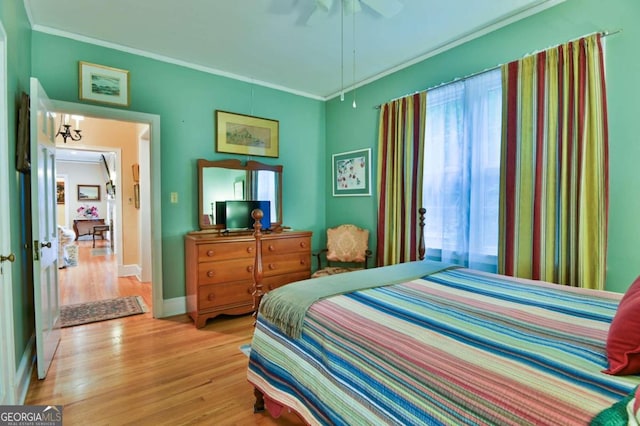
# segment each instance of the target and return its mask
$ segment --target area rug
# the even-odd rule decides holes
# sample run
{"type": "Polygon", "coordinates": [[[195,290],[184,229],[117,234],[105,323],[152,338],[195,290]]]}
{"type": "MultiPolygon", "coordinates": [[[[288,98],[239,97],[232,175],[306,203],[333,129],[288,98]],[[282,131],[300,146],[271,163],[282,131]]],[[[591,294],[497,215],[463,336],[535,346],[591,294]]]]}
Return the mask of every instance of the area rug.
{"type": "Polygon", "coordinates": [[[91,256],[98,256],[111,255],[112,253],[111,249],[109,248],[92,248],[91,251],[91,256]]]}
{"type": "Polygon", "coordinates": [[[71,305],[66,305],[61,307],[61,327],[68,327],[130,316],[145,313],[147,309],[141,296],[130,296],[124,297],[71,305]]]}
{"type": "Polygon", "coordinates": [[[240,350],[244,355],[248,357],[250,356],[251,346],[250,344],[247,344],[240,346],[240,350]]]}

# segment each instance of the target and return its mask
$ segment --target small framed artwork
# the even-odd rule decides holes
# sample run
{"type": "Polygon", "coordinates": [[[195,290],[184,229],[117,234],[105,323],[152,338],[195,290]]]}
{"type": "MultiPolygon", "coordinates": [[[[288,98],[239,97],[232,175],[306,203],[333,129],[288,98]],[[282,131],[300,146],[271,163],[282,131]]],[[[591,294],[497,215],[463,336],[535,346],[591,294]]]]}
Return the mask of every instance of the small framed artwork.
{"type": "Polygon", "coordinates": [[[79,64],[79,99],[107,104],[125,106],[129,106],[130,102],[129,89],[129,71],[80,61],[79,64]]]}
{"type": "Polygon", "coordinates": [[[140,195],[139,184],[137,183],[135,184],[134,185],[134,205],[136,209],[139,209],[140,207],[140,195]]]}
{"type": "Polygon", "coordinates": [[[233,113],[222,111],[216,111],[215,115],[216,127],[216,152],[272,157],[279,157],[279,122],[274,120],[233,113]]]}
{"type": "Polygon", "coordinates": [[[64,204],[65,202],[65,182],[63,181],[56,181],[56,194],[57,204],[64,204]]]}
{"type": "Polygon", "coordinates": [[[77,187],[77,197],[78,201],[100,201],[100,185],[80,185],[80,183],[77,187]]]}
{"type": "Polygon", "coordinates": [[[139,165],[140,164],[136,163],[132,165],[133,182],[138,183],[139,181],[139,165]]]}
{"type": "Polygon", "coordinates": [[[371,148],[335,154],[332,157],[333,196],[371,196],[371,148]]]}
{"type": "Polygon", "coordinates": [[[113,183],[113,181],[110,181],[106,182],[106,190],[107,198],[110,199],[114,199],[115,195],[115,186],[113,183]]]}

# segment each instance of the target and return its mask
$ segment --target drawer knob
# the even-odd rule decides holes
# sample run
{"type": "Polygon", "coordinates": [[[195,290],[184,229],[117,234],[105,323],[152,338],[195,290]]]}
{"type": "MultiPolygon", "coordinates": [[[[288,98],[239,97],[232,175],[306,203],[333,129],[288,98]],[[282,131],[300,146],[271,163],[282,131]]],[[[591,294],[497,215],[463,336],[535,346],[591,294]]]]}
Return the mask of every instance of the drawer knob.
{"type": "Polygon", "coordinates": [[[247,268],[246,268],[248,272],[251,272],[249,273],[253,272],[253,266],[247,266],[247,268]]]}
{"type": "Polygon", "coordinates": [[[213,301],[215,298],[215,294],[213,293],[209,293],[207,297],[208,302],[209,301],[213,301]]]}
{"type": "Polygon", "coordinates": [[[276,265],[272,263],[271,262],[268,266],[268,267],[270,270],[274,270],[276,269],[276,265]]]}
{"type": "Polygon", "coordinates": [[[212,250],[208,250],[206,253],[206,254],[208,257],[212,257],[214,255],[214,251],[212,250]]]}
{"type": "Polygon", "coordinates": [[[254,247],[250,246],[251,247],[247,247],[247,253],[252,253],[254,251],[254,247]]]}
{"type": "Polygon", "coordinates": [[[302,248],[306,248],[307,245],[306,242],[302,241],[304,242],[300,242],[300,247],[302,248]]]}
{"type": "Polygon", "coordinates": [[[300,259],[300,264],[302,265],[306,265],[306,260],[304,259],[300,259]]]}
{"type": "Polygon", "coordinates": [[[273,288],[271,284],[268,285],[268,290],[273,290],[273,288]]]}
{"type": "Polygon", "coordinates": [[[207,276],[210,277],[210,278],[215,276],[215,272],[213,270],[209,270],[207,273],[207,276]]]}
{"type": "Polygon", "coordinates": [[[275,246],[273,245],[269,245],[268,248],[269,251],[275,251],[275,246]]]}

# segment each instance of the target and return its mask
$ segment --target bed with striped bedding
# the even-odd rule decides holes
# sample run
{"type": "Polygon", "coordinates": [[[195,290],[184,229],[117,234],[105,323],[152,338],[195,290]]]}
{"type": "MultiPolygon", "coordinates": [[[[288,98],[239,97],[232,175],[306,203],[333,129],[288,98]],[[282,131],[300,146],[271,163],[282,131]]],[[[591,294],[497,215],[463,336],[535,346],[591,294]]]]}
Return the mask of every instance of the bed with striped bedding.
{"type": "Polygon", "coordinates": [[[585,425],[599,412],[629,394],[640,381],[638,376],[617,377],[601,373],[607,366],[605,351],[606,334],[620,298],[619,294],[572,288],[461,269],[452,269],[388,286],[382,286],[324,298],[311,305],[307,311],[299,339],[291,337],[263,315],[258,316],[249,363],[248,379],[264,396],[266,407],[275,418],[285,408],[293,410],[309,424],[356,425],[494,424],[499,425],[585,425]]]}

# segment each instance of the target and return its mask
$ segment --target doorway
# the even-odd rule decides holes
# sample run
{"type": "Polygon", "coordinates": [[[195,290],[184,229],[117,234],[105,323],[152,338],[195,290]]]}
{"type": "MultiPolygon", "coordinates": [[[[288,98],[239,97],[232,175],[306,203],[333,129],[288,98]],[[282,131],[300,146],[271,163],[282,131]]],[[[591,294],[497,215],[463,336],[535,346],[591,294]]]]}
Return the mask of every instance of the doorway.
{"type": "MultiPolygon", "coordinates": [[[[121,291],[119,281],[120,271],[124,271],[122,253],[122,241],[115,241],[116,237],[122,234],[122,219],[116,216],[116,212],[121,211],[122,192],[117,179],[121,162],[121,149],[112,147],[103,149],[94,146],[90,149],[81,148],[74,143],[67,143],[66,146],[58,144],[56,148],[57,222],[59,229],[60,256],[58,261],[59,269],[60,306],[91,302],[132,295],[127,291],[121,291]],[[80,185],[87,186],[95,190],[96,199],[86,200],[80,199],[80,185]],[[90,226],[93,222],[97,228],[90,226]]],[[[151,292],[144,288],[151,285],[149,278],[144,286],[137,286],[148,305],[152,307],[151,292]]]]}
{"type": "MultiPolygon", "coordinates": [[[[146,173],[140,173],[140,179],[147,178],[146,182],[140,181],[140,187],[144,186],[149,194],[146,216],[141,221],[149,224],[148,243],[149,251],[141,253],[141,257],[150,259],[150,275],[152,299],[152,311],[155,318],[162,317],[164,311],[162,291],[161,250],[160,167],[160,118],[156,115],[142,113],[84,104],[80,104],[60,101],[54,101],[54,108],[61,113],[79,115],[85,117],[83,124],[83,141],[73,143],[73,148],[95,149],[88,142],[91,137],[89,133],[89,123],[92,119],[131,124],[139,123],[142,130],[135,140],[127,142],[137,150],[137,146],[143,146],[139,139],[145,139],[146,147],[146,155],[139,158],[147,158],[147,163],[139,165],[146,173]]],[[[122,200],[116,209],[115,218],[123,218],[122,205],[133,205],[135,201],[133,195],[133,185],[121,184],[116,189],[116,195],[120,189],[122,200]]],[[[117,223],[114,227],[115,235],[115,252],[122,251],[122,246],[118,246],[118,242],[122,242],[128,235],[117,223]]],[[[124,258],[122,265],[118,265],[118,276],[137,275],[131,272],[130,267],[124,258]]],[[[123,182],[125,174],[131,175],[132,171],[124,167],[115,171],[119,182],[123,182]]],[[[98,144],[99,148],[110,150],[115,148],[98,144]]],[[[92,135],[97,135],[99,131],[95,131],[92,135]]]]}

